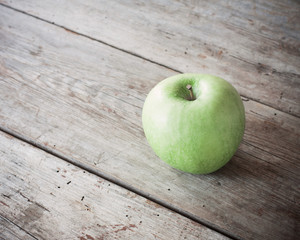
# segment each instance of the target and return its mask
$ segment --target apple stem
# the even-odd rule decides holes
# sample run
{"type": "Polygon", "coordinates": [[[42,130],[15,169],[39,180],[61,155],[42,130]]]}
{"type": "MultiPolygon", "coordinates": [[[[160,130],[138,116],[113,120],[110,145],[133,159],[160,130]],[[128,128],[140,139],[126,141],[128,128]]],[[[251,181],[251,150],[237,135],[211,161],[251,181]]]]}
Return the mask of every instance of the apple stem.
{"type": "Polygon", "coordinates": [[[192,90],[192,86],[191,85],[187,85],[186,87],[189,91],[190,95],[190,99],[191,101],[195,100],[195,98],[192,90]]]}

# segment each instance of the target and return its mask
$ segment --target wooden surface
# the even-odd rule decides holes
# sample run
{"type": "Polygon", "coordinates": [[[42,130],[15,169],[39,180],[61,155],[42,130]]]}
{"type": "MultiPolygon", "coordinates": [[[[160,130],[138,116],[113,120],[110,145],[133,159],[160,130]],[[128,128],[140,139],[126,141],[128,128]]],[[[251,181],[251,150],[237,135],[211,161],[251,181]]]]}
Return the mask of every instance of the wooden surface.
{"type": "Polygon", "coordinates": [[[0,0],[6,4],[34,16],[84,35],[127,52],[147,59],[181,72],[205,72],[221,76],[233,83],[241,94],[285,112],[300,116],[300,74],[299,67],[300,43],[300,25],[299,2],[290,0],[284,2],[276,0],[242,1],[237,0],[223,1],[196,1],[192,0],[178,1],[167,0],[159,1],[121,1],[90,0],[84,1],[77,0],[71,1],[37,1],[0,0]]]}
{"type": "MultiPolygon", "coordinates": [[[[118,195],[101,194],[108,201],[115,197],[119,207],[132,201],[131,197],[123,197],[126,192],[137,196],[139,210],[150,220],[154,202],[162,206],[164,218],[157,225],[167,230],[166,222],[171,229],[176,225],[172,218],[179,218],[181,225],[168,235],[167,231],[154,230],[148,226],[140,229],[129,230],[117,236],[110,230],[104,239],[117,237],[126,238],[132,235],[138,239],[143,234],[150,239],[155,239],[151,232],[159,239],[183,239],[179,234],[180,226],[194,227],[195,235],[188,230],[183,233],[189,239],[198,234],[204,238],[229,237],[236,239],[295,239],[299,230],[300,109],[300,56],[299,16],[300,4],[289,0],[284,6],[280,1],[258,1],[254,2],[218,1],[203,2],[183,1],[144,2],[124,1],[60,1],[56,3],[49,1],[1,1],[0,13],[0,126],[3,131],[32,145],[25,145],[14,139],[7,141],[1,159],[5,167],[0,169],[10,169],[11,156],[19,156],[18,163],[29,161],[32,165],[30,174],[36,177],[25,185],[17,185],[20,191],[25,188],[34,201],[53,200],[49,193],[35,189],[44,178],[52,179],[51,166],[44,167],[43,174],[38,172],[39,168],[29,156],[46,155],[58,164],[65,165],[72,169],[79,167],[94,174],[85,179],[87,183],[101,177],[104,182],[110,181],[118,195]],[[241,94],[246,110],[246,129],[243,141],[234,157],[225,167],[213,174],[197,176],[183,173],[169,167],[159,160],[147,144],[141,124],[141,111],[146,95],[155,84],[169,76],[186,71],[193,72],[206,72],[224,77],[236,87],[241,94]],[[26,146],[20,153],[19,146],[26,146]],[[168,222],[168,214],[174,214],[168,222]]],[[[50,229],[57,228],[59,215],[48,215],[46,226],[26,224],[25,216],[29,215],[24,206],[20,207],[24,201],[19,195],[14,201],[15,207],[9,212],[0,205],[1,214],[7,230],[14,224],[38,239],[48,239],[59,237],[50,229]]],[[[78,184],[71,194],[64,192],[56,201],[52,211],[70,211],[70,218],[61,218],[68,235],[88,238],[72,229],[72,219],[80,218],[80,214],[73,210],[72,200],[82,189],[92,194],[95,208],[100,210],[94,188],[78,184]]],[[[130,223],[119,216],[113,217],[107,213],[99,216],[94,211],[90,216],[90,230],[94,235],[96,221],[103,221],[109,225],[130,223]]],[[[9,189],[7,184],[16,180],[1,180],[1,192],[9,189]]],[[[19,168],[18,175],[26,174],[26,169],[19,168]]],[[[7,204],[7,198],[1,194],[0,200],[7,204]]],[[[79,228],[84,226],[85,220],[76,223],[79,228]]],[[[84,176],[71,175],[72,180],[84,176]]]]}
{"type": "MultiPolygon", "coordinates": [[[[1,172],[1,203],[0,214],[18,226],[36,239],[148,239],[200,239],[228,239],[215,232],[140,196],[85,171],[28,144],[2,133],[0,137],[1,144],[0,148],[1,170],[6,169],[1,172]]],[[[6,219],[5,223],[10,223],[6,219]]]]}
{"type": "MultiPolygon", "coordinates": [[[[30,234],[25,231],[17,225],[9,220],[5,218],[2,216],[0,216],[0,239],[2,240],[11,239],[30,240],[35,240],[37,239],[30,234]]],[[[2,202],[0,203],[3,205],[4,205],[2,202]]]]}

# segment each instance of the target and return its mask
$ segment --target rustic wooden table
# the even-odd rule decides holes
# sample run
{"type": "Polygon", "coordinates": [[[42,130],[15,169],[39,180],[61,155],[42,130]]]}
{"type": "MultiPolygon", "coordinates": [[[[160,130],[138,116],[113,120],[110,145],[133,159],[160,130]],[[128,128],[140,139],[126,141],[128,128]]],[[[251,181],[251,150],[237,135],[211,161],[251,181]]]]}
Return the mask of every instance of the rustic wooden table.
{"type": "Polygon", "coordinates": [[[159,1],[43,0],[0,0],[0,239],[78,239],[82,240],[115,239],[296,239],[300,231],[300,188],[300,2],[291,0],[284,1],[276,0],[177,1],[163,0],[159,1]],[[217,172],[207,175],[191,175],[173,169],[158,159],[146,141],[141,124],[141,114],[144,100],[152,87],[165,78],[183,72],[201,72],[221,76],[233,84],[241,95],[246,111],[246,128],[244,138],[236,154],[227,165],[217,172]]]}

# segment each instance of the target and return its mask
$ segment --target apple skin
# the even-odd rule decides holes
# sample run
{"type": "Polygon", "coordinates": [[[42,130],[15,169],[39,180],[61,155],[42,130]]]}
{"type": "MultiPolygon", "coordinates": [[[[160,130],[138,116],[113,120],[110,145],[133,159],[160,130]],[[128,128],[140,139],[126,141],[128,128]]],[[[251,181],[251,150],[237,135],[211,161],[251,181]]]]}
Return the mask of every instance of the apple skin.
{"type": "Polygon", "coordinates": [[[157,84],[149,93],[144,103],[142,115],[143,128],[147,139],[150,145],[158,157],[173,167],[182,171],[197,174],[206,174],[214,172],[225,165],[232,157],[236,151],[243,137],[245,125],[245,113],[243,104],[239,94],[233,86],[222,78],[210,75],[186,73],[173,76],[166,79],[157,84]],[[191,84],[193,93],[196,99],[192,101],[190,99],[190,93],[186,86],[191,84]]]}

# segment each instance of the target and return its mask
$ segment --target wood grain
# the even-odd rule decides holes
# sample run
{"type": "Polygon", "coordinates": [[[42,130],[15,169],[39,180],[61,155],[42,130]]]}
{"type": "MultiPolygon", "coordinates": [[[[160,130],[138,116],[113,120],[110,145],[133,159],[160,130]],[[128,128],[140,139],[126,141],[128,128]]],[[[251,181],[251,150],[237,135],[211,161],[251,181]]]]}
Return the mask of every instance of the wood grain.
{"type": "MultiPolygon", "coordinates": [[[[5,239],[20,239],[16,235],[20,230],[7,235],[7,227],[12,222],[31,234],[18,235],[24,239],[77,239],[84,240],[107,239],[216,239],[229,239],[180,215],[170,211],[152,202],[133,193],[70,164],[27,144],[20,141],[8,135],[0,133],[0,161],[1,165],[0,176],[0,204],[0,214],[11,220],[9,222],[0,218],[1,222],[5,231],[0,231],[0,237],[10,236],[5,239]]],[[[13,225],[13,230],[17,229],[13,225]]]]}
{"type": "Polygon", "coordinates": [[[219,171],[213,174],[201,176],[186,174],[170,168],[157,158],[146,142],[141,124],[141,110],[146,95],[155,84],[166,77],[177,73],[171,70],[70,32],[26,15],[1,7],[0,55],[1,59],[0,79],[0,120],[1,128],[20,136],[40,146],[77,164],[81,164],[131,188],[143,195],[161,202],[176,210],[207,224],[227,232],[238,238],[253,239],[294,239],[299,228],[299,175],[300,123],[298,118],[275,109],[245,98],[244,102],[246,110],[246,130],[244,139],[238,151],[229,164],[219,171]]]}
{"type": "MultiPolygon", "coordinates": [[[[36,240],[36,238],[32,236],[28,233],[24,231],[24,230],[17,226],[7,219],[1,216],[0,217],[0,239],[3,240],[36,240]]],[[[3,202],[0,203],[1,204],[5,206],[5,203],[3,202]]]]}
{"type": "Polygon", "coordinates": [[[60,26],[64,27],[114,46],[125,51],[159,63],[182,72],[205,72],[223,77],[235,85],[242,95],[288,113],[300,116],[300,37],[299,18],[300,4],[296,1],[253,1],[249,0],[243,1],[234,0],[224,1],[173,1],[169,0],[159,1],[126,1],[118,0],[109,2],[96,0],[80,1],[37,1],[0,0],[5,4],[60,26]]]}

